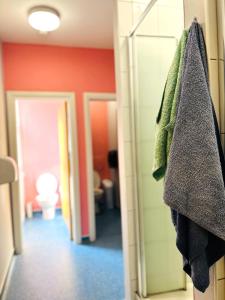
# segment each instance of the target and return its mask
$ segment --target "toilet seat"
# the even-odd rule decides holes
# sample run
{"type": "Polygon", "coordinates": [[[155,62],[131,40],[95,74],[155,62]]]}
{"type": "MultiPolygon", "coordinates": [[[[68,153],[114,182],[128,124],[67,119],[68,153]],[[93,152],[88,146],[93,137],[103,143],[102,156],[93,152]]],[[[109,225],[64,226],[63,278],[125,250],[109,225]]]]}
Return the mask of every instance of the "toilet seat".
{"type": "Polygon", "coordinates": [[[49,173],[42,173],[38,178],[36,184],[36,188],[37,192],[41,195],[44,195],[55,194],[57,190],[57,180],[55,176],[53,174],[49,173]]]}

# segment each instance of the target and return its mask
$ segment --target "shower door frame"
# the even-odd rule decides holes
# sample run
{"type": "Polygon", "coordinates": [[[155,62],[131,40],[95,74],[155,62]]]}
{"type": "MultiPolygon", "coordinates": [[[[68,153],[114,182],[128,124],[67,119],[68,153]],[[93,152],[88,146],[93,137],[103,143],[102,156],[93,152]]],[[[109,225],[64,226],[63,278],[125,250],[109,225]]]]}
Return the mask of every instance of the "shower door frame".
{"type": "Polygon", "coordinates": [[[135,51],[134,40],[134,36],[137,37],[161,38],[164,39],[174,39],[178,44],[178,40],[175,36],[139,34],[135,35],[135,30],[128,38],[129,59],[130,71],[129,69],[130,75],[131,99],[131,101],[132,139],[133,140],[132,147],[133,159],[135,167],[136,173],[135,171],[134,182],[135,180],[134,192],[135,208],[136,212],[135,216],[136,222],[137,250],[138,262],[138,281],[139,293],[142,293],[145,298],[148,294],[147,291],[146,268],[145,252],[144,239],[144,232],[143,228],[144,228],[142,213],[143,209],[141,202],[142,201],[138,201],[140,193],[139,189],[138,176],[137,177],[138,171],[138,165],[137,156],[138,150],[136,146],[137,137],[136,133],[135,118],[136,120],[135,113],[135,101],[138,97],[138,88],[133,88],[135,85],[132,83],[138,82],[138,78],[136,76],[135,69],[137,62],[133,60],[136,58],[135,51]]]}
{"type": "Polygon", "coordinates": [[[134,178],[134,196],[135,214],[136,232],[137,252],[137,256],[138,264],[137,262],[138,276],[138,293],[136,294],[137,300],[150,299],[147,291],[146,264],[146,259],[144,241],[144,229],[143,219],[141,215],[143,210],[142,205],[140,201],[138,201],[140,192],[139,193],[138,175],[137,177],[138,163],[137,156],[138,150],[136,144],[137,138],[135,122],[135,100],[138,96],[138,88],[133,84],[139,80],[136,76],[135,70],[136,64],[137,66],[134,42],[135,37],[167,38],[174,39],[178,43],[177,37],[173,36],[165,35],[137,34],[136,32],[148,14],[157,2],[159,0],[151,0],[150,2],[136,24],[135,23],[133,27],[128,38],[127,39],[129,55],[129,62],[130,84],[131,113],[132,139],[134,141],[132,144],[132,158],[134,162],[135,170],[136,170],[134,178]]]}

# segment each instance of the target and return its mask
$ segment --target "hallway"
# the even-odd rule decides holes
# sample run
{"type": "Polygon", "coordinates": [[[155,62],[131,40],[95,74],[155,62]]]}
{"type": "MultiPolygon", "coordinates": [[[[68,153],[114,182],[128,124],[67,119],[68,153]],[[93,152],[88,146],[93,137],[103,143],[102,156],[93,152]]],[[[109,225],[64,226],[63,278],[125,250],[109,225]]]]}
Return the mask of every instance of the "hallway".
{"type": "Polygon", "coordinates": [[[6,296],[6,300],[100,300],[104,299],[111,300],[122,300],[124,291],[123,272],[123,262],[121,240],[121,229],[119,211],[108,211],[101,215],[97,216],[97,239],[95,243],[91,244],[87,241],[82,245],[76,245],[69,240],[69,236],[65,225],[61,215],[57,214],[56,218],[52,221],[47,222],[41,219],[41,214],[36,214],[33,219],[25,222],[24,231],[24,254],[17,257],[15,263],[9,287],[6,296]]]}

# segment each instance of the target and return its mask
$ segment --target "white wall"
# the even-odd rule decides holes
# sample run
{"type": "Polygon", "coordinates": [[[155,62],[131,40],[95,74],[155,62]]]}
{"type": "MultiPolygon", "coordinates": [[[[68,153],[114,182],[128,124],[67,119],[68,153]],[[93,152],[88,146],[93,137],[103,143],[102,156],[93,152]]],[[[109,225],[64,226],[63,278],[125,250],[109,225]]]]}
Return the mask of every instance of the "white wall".
{"type": "MultiPolygon", "coordinates": [[[[1,185],[0,188],[0,296],[2,291],[3,286],[9,266],[13,253],[13,237],[12,233],[11,212],[9,186],[7,185],[1,185]]],[[[5,115],[4,98],[3,89],[2,66],[2,49],[0,43],[0,155],[5,156],[7,153],[6,127],[5,115]]]]}

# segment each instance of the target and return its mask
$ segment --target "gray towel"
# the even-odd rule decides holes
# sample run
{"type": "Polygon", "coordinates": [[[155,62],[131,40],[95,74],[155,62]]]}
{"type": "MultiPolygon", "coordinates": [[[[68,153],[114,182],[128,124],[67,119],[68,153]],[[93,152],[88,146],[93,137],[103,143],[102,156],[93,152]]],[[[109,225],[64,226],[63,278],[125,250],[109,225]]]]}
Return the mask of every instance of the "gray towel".
{"type": "MultiPolygon", "coordinates": [[[[212,105],[208,87],[207,60],[202,37],[199,33],[198,25],[194,23],[190,30],[187,46],[185,66],[182,78],[180,99],[173,139],[166,177],[165,184],[164,200],[170,207],[189,219],[191,225],[189,228],[190,237],[198,237],[200,233],[202,239],[192,243],[191,248],[187,246],[188,256],[194,255],[202,249],[207,248],[214,258],[211,260],[202,252],[201,259],[195,261],[194,269],[197,273],[197,282],[203,287],[207,285],[207,273],[204,281],[204,276],[200,277],[202,271],[216,261],[222,254],[222,252],[217,255],[212,247],[212,242],[207,245],[208,239],[212,241],[217,239],[218,244],[223,242],[216,238],[216,236],[225,239],[225,224],[224,220],[225,212],[225,193],[214,122],[212,105]],[[207,238],[207,230],[217,236],[211,235],[211,233],[207,238]],[[198,282],[201,278],[203,282],[198,282]]],[[[188,240],[180,241],[182,246],[188,244],[188,240]]],[[[196,279],[196,274],[191,274],[194,282],[196,279]]]]}
{"type": "MultiPolygon", "coordinates": [[[[198,225],[184,216],[178,213],[174,210],[172,210],[172,218],[177,232],[177,236],[176,243],[179,250],[183,256],[184,264],[184,270],[192,279],[194,285],[199,291],[204,292],[209,284],[209,268],[218,260],[225,255],[225,241],[214,235],[198,225]]],[[[215,113],[213,109],[215,129],[216,131],[217,143],[220,157],[220,161],[223,175],[223,180],[225,184],[225,162],[221,143],[220,138],[219,129],[215,113]]]]}

